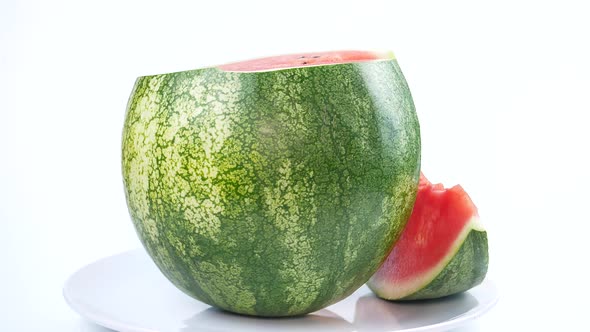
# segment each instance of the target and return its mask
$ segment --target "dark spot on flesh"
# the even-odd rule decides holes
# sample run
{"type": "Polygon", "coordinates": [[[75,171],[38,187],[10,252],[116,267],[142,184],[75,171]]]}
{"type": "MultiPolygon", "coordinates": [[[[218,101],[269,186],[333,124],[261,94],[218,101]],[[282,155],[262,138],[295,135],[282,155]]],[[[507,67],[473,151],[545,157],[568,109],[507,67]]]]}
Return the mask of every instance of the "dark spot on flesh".
{"type": "Polygon", "coordinates": [[[314,55],[316,56],[312,56],[312,58],[320,58],[320,56],[318,55],[314,55]]]}
{"type": "Polygon", "coordinates": [[[300,56],[299,59],[301,59],[305,58],[305,56],[300,56]]]}
{"type": "Polygon", "coordinates": [[[303,62],[301,63],[303,64],[307,64],[309,63],[305,61],[303,62]]]}

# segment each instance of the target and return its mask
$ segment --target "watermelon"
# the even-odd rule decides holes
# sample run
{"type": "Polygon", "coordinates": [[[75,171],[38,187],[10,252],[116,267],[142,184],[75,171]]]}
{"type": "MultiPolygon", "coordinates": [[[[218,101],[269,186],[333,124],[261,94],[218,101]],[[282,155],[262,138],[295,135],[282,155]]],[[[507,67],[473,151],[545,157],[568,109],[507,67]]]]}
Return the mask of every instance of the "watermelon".
{"type": "Polygon", "coordinates": [[[442,184],[432,184],[422,174],[415,204],[410,219],[399,240],[385,262],[367,284],[376,295],[386,300],[411,300],[439,298],[465,291],[481,283],[486,276],[488,264],[488,249],[487,234],[480,221],[477,208],[462,187],[458,185],[446,190],[442,184]]]}
{"type": "Polygon", "coordinates": [[[418,186],[420,163],[420,139],[419,126],[410,91],[396,60],[390,53],[345,51],[280,56],[174,73],[141,77],[137,79],[128,104],[122,139],[122,168],[126,198],[132,221],[144,247],[163,274],[182,291],[203,302],[231,312],[260,316],[293,316],[312,312],[343,299],[365,283],[376,271],[387,256],[410,216],[418,186]]]}

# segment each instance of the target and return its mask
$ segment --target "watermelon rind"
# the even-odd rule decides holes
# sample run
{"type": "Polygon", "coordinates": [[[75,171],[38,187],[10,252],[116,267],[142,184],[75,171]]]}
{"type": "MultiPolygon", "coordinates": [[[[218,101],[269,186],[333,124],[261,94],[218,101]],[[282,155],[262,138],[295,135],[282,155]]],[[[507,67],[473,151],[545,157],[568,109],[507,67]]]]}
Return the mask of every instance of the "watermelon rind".
{"type": "Polygon", "coordinates": [[[409,89],[395,58],[375,61],[295,68],[249,73],[225,72],[214,67],[175,73],[140,77],[136,83],[128,104],[122,143],[122,168],[125,193],[132,221],[144,247],[162,273],[183,292],[205,303],[240,314],[263,316],[292,316],[312,312],[345,298],[365,283],[385,259],[409,218],[416,195],[420,166],[420,135],[418,121],[409,89]]]}
{"type": "Polygon", "coordinates": [[[486,275],[489,261],[488,252],[487,232],[472,229],[453,257],[437,276],[423,288],[412,294],[397,300],[414,300],[433,299],[464,292],[480,284],[484,279],[486,275]]]}

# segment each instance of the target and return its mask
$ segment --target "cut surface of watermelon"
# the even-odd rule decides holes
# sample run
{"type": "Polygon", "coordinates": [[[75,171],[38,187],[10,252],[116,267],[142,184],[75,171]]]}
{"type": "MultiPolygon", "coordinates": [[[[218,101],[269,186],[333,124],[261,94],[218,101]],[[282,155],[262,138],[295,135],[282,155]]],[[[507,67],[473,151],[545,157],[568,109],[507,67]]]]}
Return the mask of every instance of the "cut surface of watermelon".
{"type": "Polygon", "coordinates": [[[302,67],[308,66],[327,65],[349,63],[380,60],[387,60],[394,59],[393,52],[367,51],[350,50],[348,51],[336,51],[308,53],[294,54],[254,59],[217,66],[219,70],[234,72],[249,72],[266,71],[302,67]]]}

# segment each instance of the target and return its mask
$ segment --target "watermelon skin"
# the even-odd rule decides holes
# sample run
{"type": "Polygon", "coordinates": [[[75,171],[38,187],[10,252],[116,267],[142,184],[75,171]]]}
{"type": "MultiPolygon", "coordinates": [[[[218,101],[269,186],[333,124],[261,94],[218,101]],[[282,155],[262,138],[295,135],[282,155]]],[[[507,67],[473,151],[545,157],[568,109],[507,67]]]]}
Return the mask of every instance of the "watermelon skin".
{"type": "Polygon", "coordinates": [[[418,300],[438,298],[464,292],[480,284],[485,278],[489,263],[487,234],[485,230],[471,230],[457,252],[451,260],[437,276],[423,288],[412,294],[397,300],[418,300]]]}
{"type": "Polygon", "coordinates": [[[386,257],[409,217],[415,198],[420,170],[420,139],[419,126],[409,89],[395,58],[379,61],[308,67],[249,73],[227,72],[214,68],[143,77],[137,80],[129,101],[123,133],[122,152],[123,179],[129,211],[140,240],[162,273],[182,291],[203,302],[236,313],[261,316],[289,316],[309,313],[341,300],[365,283],[386,257]]]}

